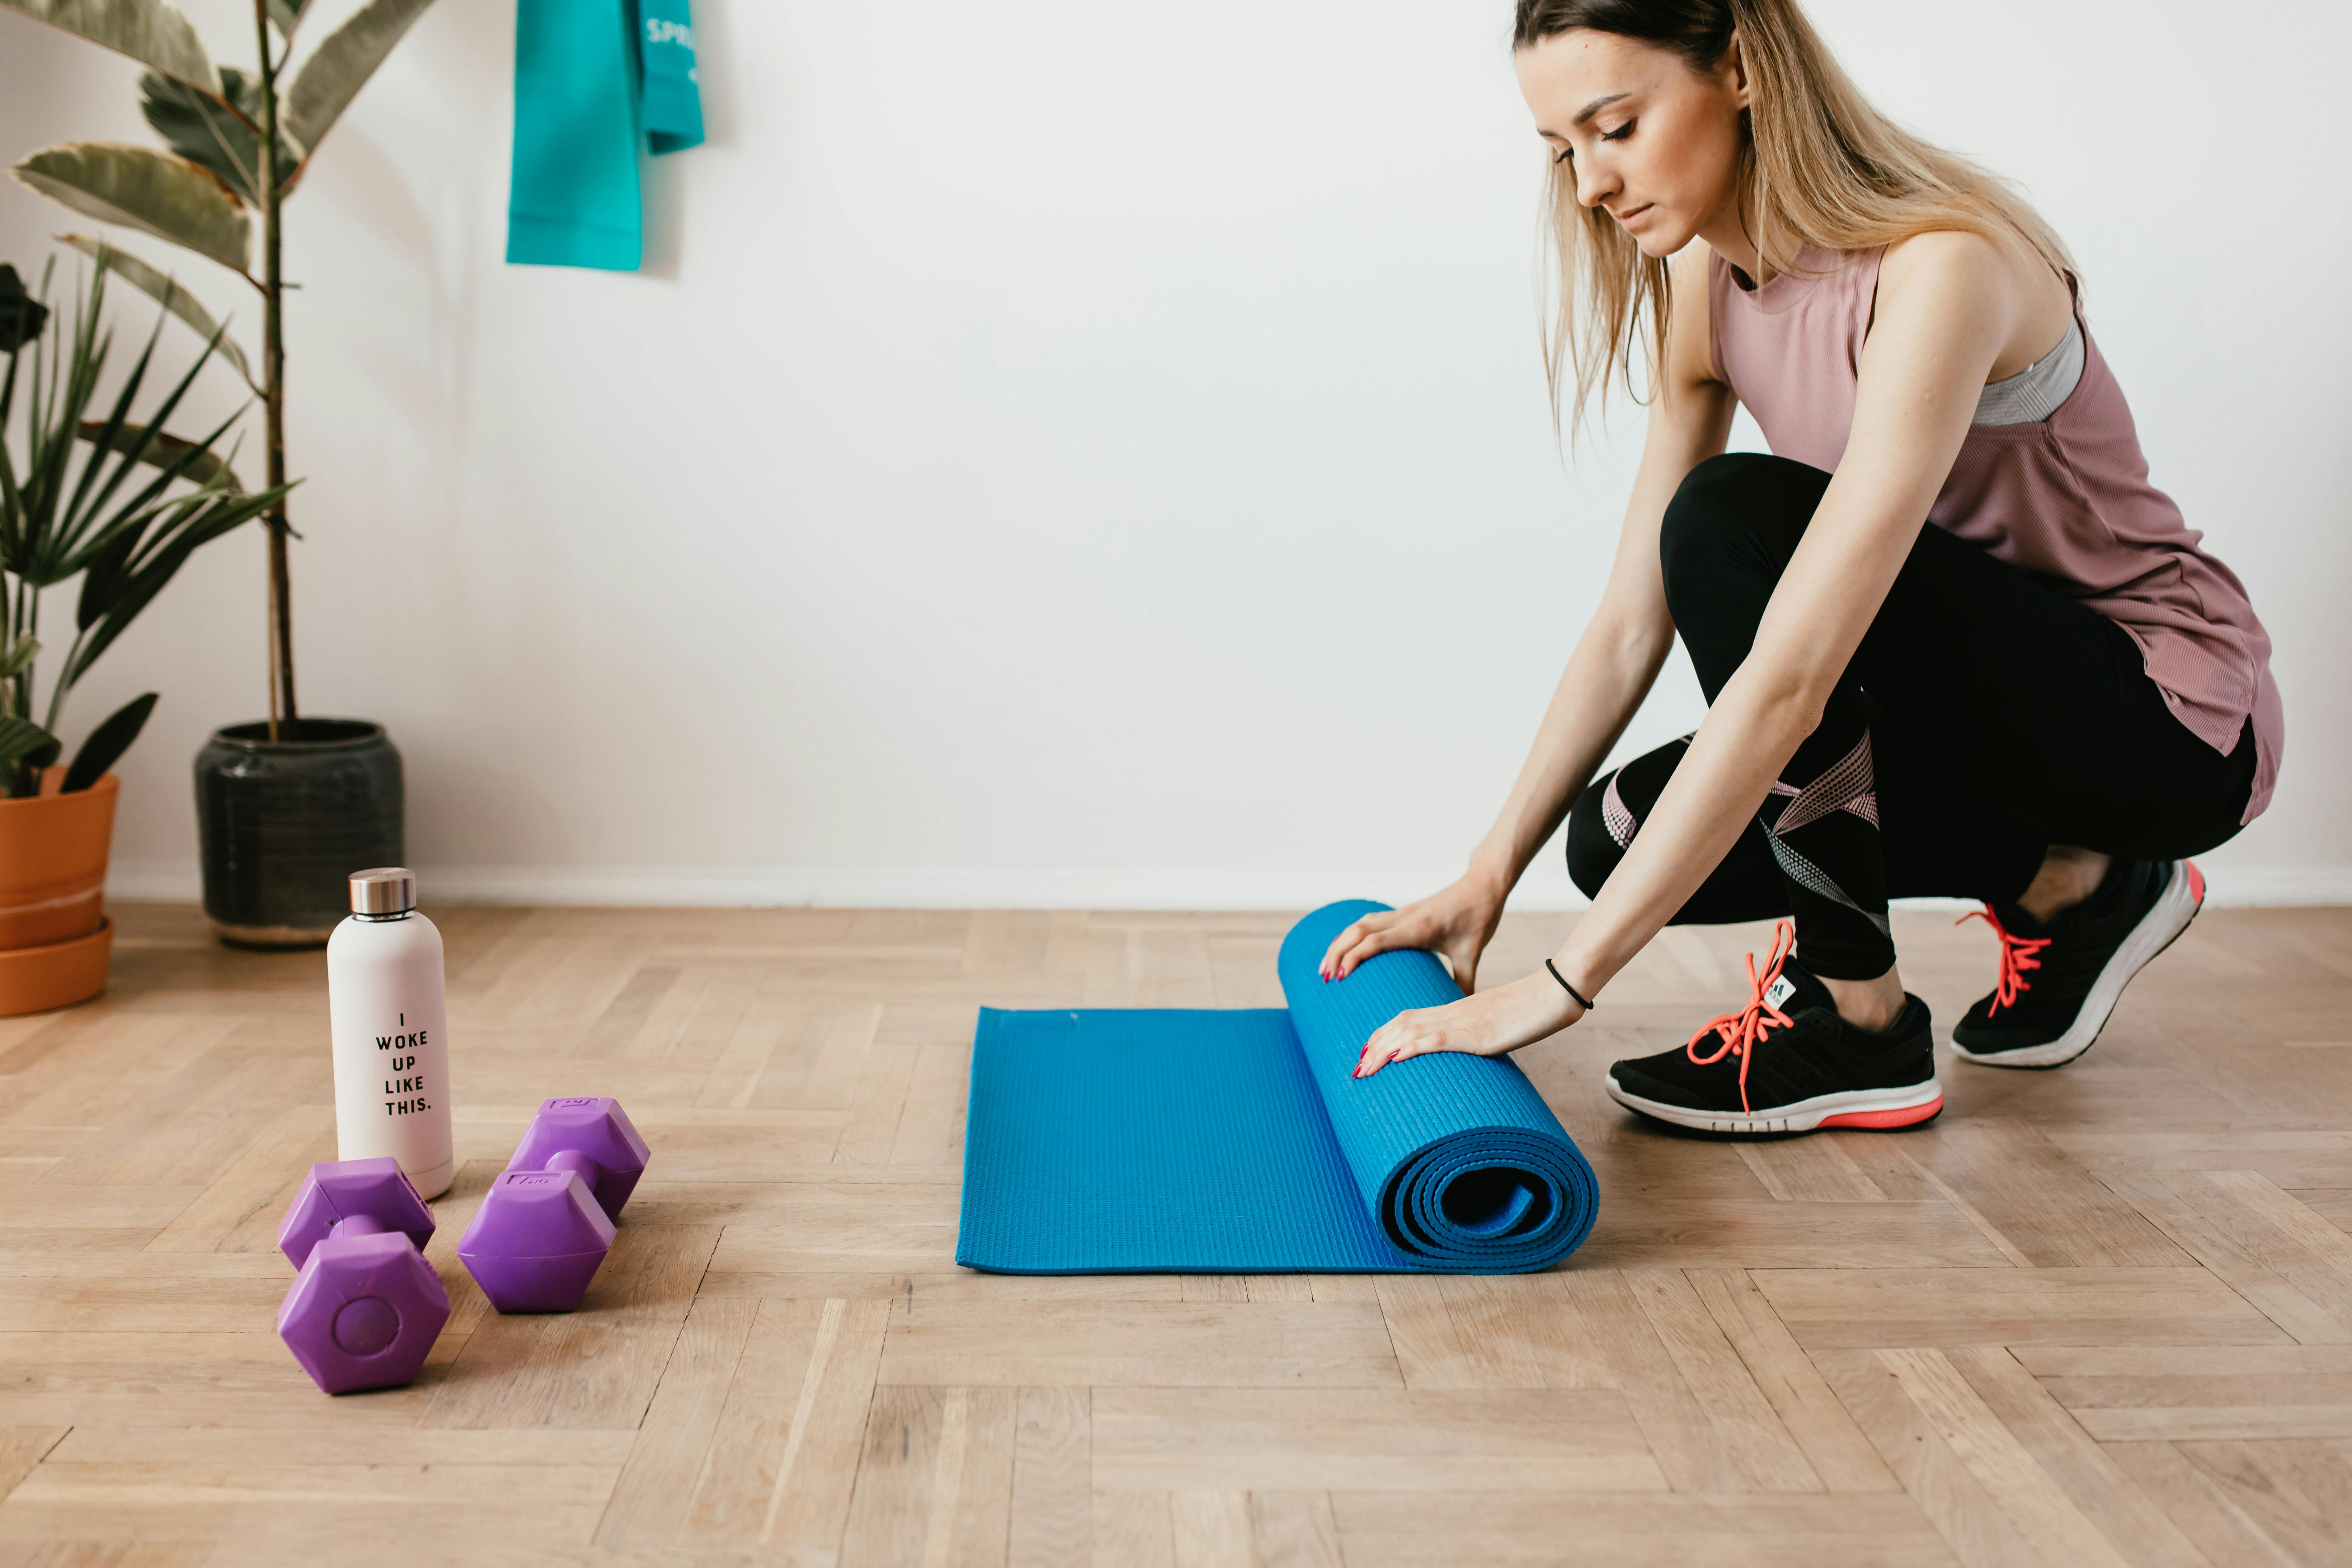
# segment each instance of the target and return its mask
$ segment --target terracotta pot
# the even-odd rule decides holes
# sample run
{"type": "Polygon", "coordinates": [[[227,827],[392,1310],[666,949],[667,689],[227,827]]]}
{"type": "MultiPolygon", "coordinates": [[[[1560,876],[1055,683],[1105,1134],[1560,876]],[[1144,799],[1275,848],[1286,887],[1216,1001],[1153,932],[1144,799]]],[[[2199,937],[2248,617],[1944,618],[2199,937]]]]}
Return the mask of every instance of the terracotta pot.
{"type": "Polygon", "coordinates": [[[110,921],[102,919],[98,930],[63,942],[37,947],[0,951],[0,1016],[11,1016],[71,1005],[99,995],[107,982],[114,928],[110,921]]]}
{"type": "Polygon", "coordinates": [[[68,1005],[96,995],[104,986],[113,930],[103,915],[102,898],[120,779],[110,772],[88,791],[58,794],[66,770],[59,766],[46,771],[39,796],[0,800],[0,1016],[68,1005]]]}

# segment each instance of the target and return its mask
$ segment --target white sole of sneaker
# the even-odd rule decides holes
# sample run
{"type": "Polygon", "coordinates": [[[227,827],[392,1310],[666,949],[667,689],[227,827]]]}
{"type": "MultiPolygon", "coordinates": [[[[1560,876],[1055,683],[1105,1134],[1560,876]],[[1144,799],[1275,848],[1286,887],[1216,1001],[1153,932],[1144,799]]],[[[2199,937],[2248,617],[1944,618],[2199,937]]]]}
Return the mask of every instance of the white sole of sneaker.
{"type": "Polygon", "coordinates": [[[2200,909],[2205,890],[2203,876],[2192,861],[2175,861],[2174,872],[2163,894],[2107,962],[2086,995],[2074,1024],[2058,1038],[2038,1046],[1985,1054],[1973,1052],[1953,1040],[1954,1053],[1962,1059],[1989,1066],[2021,1068],[2044,1068],[2063,1065],[2083,1054],[2094,1045],[2128,982],[2186,929],[2200,909]]]}
{"type": "Polygon", "coordinates": [[[1832,1128],[1897,1129],[1926,1121],[1940,1112],[1943,1101],[1939,1082],[1932,1077],[1921,1084],[1888,1089],[1843,1091],[1820,1096],[1759,1113],[1711,1112],[1658,1102],[1625,1092],[1612,1075],[1605,1081],[1606,1092],[1620,1104],[1655,1119],[1698,1131],[1734,1135],[1760,1135],[1805,1132],[1832,1128]]]}

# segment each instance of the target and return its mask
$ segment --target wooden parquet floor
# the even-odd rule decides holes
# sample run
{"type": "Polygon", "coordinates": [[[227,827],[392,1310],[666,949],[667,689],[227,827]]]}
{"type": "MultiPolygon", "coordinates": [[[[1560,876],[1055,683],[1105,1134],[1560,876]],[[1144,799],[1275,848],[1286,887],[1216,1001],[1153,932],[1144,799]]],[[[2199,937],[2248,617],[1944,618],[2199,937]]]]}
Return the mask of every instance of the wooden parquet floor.
{"type": "MultiPolygon", "coordinates": [[[[1763,928],[1671,931],[1610,988],[1604,1018],[1519,1056],[1601,1177],[1599,1227],[1564,1268],[1526,1277],[987,1277],[953,1265],[966,1065],[975,1005],[1275,1005],[1276,915],[460,910],[437,912],[448,942],[459,1174],[430,1249],[457,1308],[424,1377],[411,1388],[330,1399],[312,1388],[271,1331],[289,1276],[274,1227],[308,1163],[334,1156],[322,958],[221,950],[185,908],[122,908],[112,991],[85,1008],[0,1024],[0,1563],[438,1563],[1147,1565],[1705,1564],[2347,1564],[2352,1549],[2352,910],[2210,911],[2134,985],[2097,1049],[2063,1072],[2005,1072],[1945,1062],[1948,1111],[1932,1129],[1727,1146],[1637,1126],[1599,1091],[1609,1060],[1668,1047],[1746,993],[1739,958],[1763,928]],[[575,1316],[500,1318],[455,1260],[454,1244],[540,1099],[616,1094],[656,1151],[612,1258],[575,1316]]],[[[1936,914],[1897,915],[1907,977],[1946,1026],[1991,978],[1990,936],[1936,914]]],[[[1573,915],[1507,921],[1486,973],[1532,968],[1573,915]]]]}

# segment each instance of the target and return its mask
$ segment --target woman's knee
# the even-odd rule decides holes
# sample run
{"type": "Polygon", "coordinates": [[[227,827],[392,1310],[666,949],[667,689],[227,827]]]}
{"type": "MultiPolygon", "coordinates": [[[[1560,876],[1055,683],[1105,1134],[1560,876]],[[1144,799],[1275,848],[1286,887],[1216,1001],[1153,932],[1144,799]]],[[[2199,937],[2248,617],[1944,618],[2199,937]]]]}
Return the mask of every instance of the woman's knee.
{"type": "Polygon", "coordinates": [[[1579,795],[1570,812],[1566,837],[1566,858],[1571,880],[1587,898],[1595,898],[1622,858],[1624,850],[1606,822],[1605,795],[1615,775],[1612,773],[1595,781],[1579,795]]]}
{"type": "Polygon", "coordinates": [[[1660,537],[1661,567],[1670,607],[1696,606],[1716,597],[1726,584],[1746,576],[1775,581],[1818,504],[1830,475],[1769,453],[1723,453],[1700,461],[1685,478],[1663,514],[1660,537]]]}

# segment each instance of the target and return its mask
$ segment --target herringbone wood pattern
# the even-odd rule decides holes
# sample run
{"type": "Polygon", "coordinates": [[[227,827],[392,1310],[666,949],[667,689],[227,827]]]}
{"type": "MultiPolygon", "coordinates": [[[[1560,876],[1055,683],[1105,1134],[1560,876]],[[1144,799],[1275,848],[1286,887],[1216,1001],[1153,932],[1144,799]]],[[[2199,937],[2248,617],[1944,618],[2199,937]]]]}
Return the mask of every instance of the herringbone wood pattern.
{"type": "MultiPolygon", "coordinates": [[[[228,952],[183,908],[123,909],[113,989],[98,1004],[0,1027],[0,1563],[666,1563],[1147,1564],[1711,1563],[2342,1564],[2352,1555],[2352,911],[2213,911],[2136,984],[2097,1049],[2060,1073],[2010,1073],[1946,1062],[1947,1116],[1930,1130],[1725,1146],[1634,1125],[1597,1088],[1610,1059],[1668,1047],[1745,994],[1739,955],[1761,928],[1671,931],[1611,987],[1601,1019],[1519,1057],[1598,1169],[1604,1198],[1593,1238],[1563,1269],[1525,1277],[982,1277],[952,1265],[966,1065],[975,1005],[1276,1005],[1275,915],[459,910],[446,911],[460,1174],[430,1250],[457,1307],[426,1374],[410,1389],[331,1399],[314,1391],[271,1332],[290,1270],[272,1247],[275,1224],[307,1164],[334,1155],[321,957],[228,952]],[[656,1150],[611,1260],[575,1316],[499,1318],[455,1261],[454,1244],[541,1098],[616,1094],[656,1150]]],[[[1897,918],[1907,977],[1947,1026],[1991,979],[1990,937],[1910,913],[1897,918]]],[[[1486,972],[1530,969],[1574,916],[1509,920],[1486,972]]]]}

